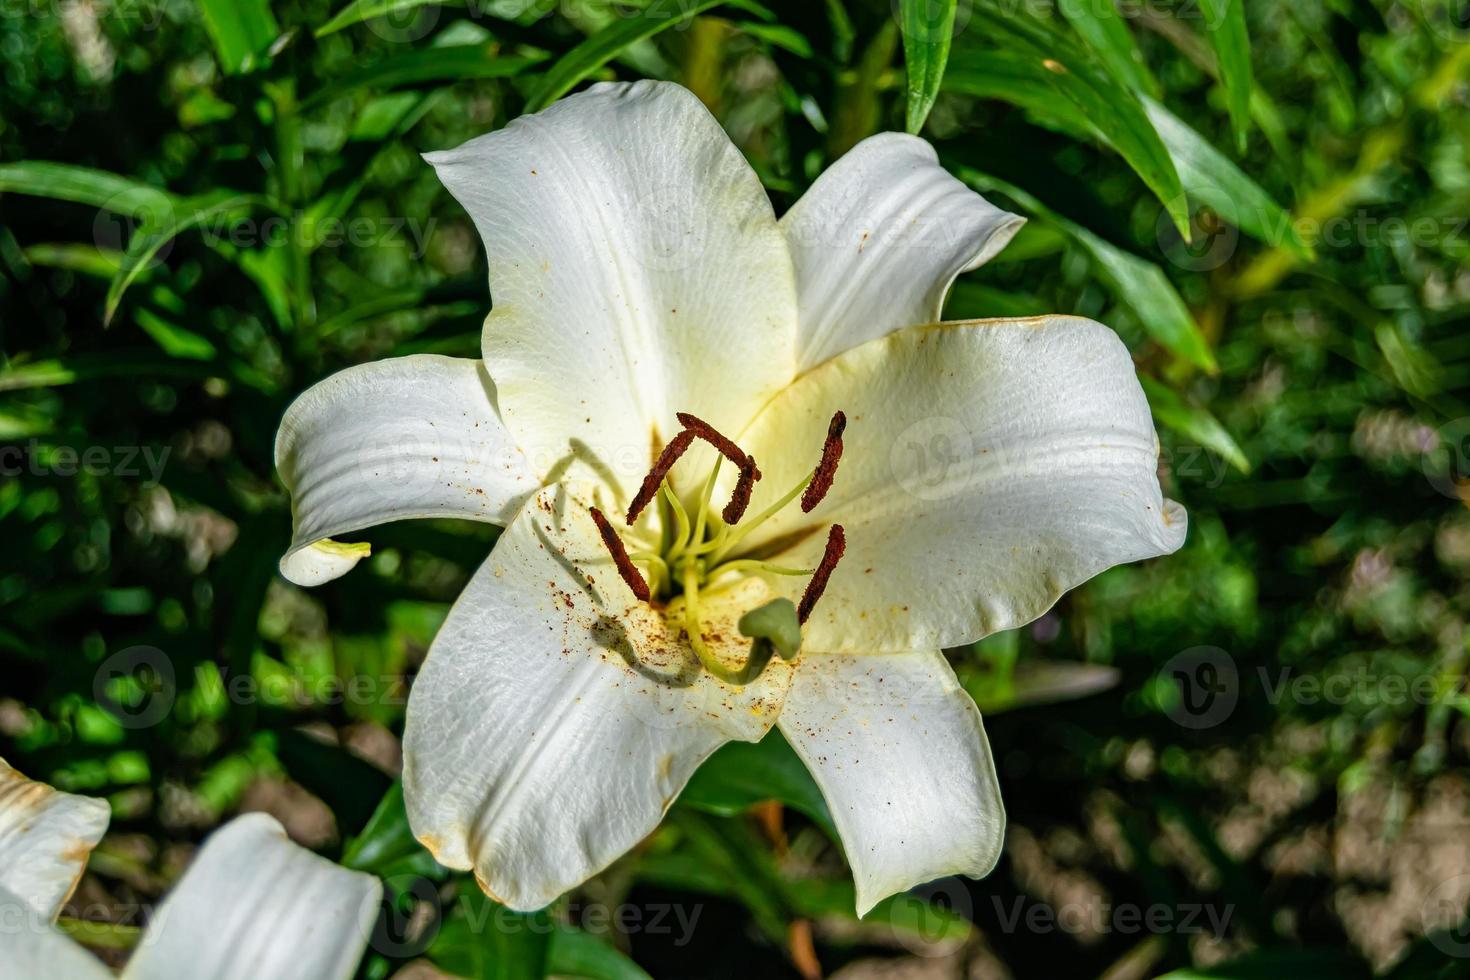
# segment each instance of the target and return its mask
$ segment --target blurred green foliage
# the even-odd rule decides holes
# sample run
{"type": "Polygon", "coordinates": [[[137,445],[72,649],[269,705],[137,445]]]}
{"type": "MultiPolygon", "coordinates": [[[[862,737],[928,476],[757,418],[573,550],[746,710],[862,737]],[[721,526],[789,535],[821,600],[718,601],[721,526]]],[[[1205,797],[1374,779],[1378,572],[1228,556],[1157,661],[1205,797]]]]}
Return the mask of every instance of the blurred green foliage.
{"type": "Polygon", "coordinates": [[[802,4],[573,0],[274,2],[255,0],[0,0],[0,667],[0,754],[32,776],[111,800],[115,822],[75,902],[84,918],[155,897],[169,883],[172,853],[242,806],[275,811],[299,839],[386,880],[389,899],[362,976],[383,978],[420,955],[469,977],[808,975],[870,958],[919,958],[953,976],[1432,977],[1467,975],[1461,918],[1470,889],[1466,615],[1470,608],[1470,406],[1470,9],[1460,0],[926,2],[847,0],[802,4]],[[1162,480],[1192,515],[1188,546],[1174,557],[1103,574],[1033,625],[951,654],[987,717],[1012,826],[1005,859],[986,881],[946,881],[852,921],[853,890],[820,795],[780,737],[719,752],[644,846],[546,914],[514,917],[435,864],[408,833],[394,777],[406,689],[446,609],[494,541],[494,529],[450,523],[372,531],[373,558],[352,575],[307,594],[277,577],[291,514],[271,464],[275,425],[292,397],[334,369],[422,350],[474,357],[488,300],[484,259],[471,225],[417,156],[492,129],[594,78],[679,79],[714,110],[783,209],[840,153],[878,129],[922,131],[955,174],[1033,221],[997,261],[955,284],[948,318],[1071,312],[1104,320],[1133,348],[1163,435],[1162,480]],[[693,909],[688,927],[608,922],[598,909],[693,909]]]}

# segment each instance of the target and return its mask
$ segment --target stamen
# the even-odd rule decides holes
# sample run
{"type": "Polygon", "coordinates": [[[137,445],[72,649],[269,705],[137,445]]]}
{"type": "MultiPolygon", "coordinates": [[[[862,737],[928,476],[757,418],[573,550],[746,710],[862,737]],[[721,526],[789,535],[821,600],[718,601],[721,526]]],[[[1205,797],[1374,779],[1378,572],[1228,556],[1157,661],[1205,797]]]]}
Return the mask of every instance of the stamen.
{"type": "Polygon", "coordinates": [[[669,471],[692,443],[696,433],[685,428],[668,443],[660,454],[653,467],[644,479],[629,508],[626,521],[629,526],[633,525],[641,513],[654,498],[669,471]]]}
{"type": "Polygon", "coordinates": [[[738,524],[749,504],[752,496],[754,484],[761,475],[752,457],[748,466],[742,468],[731,497],[722,512],[721,516],[726,525],[738,524]]]}
{"type": "Polygon", "coordinates": [[[692,540],[690,522],[686,511],[667,479],[664,479],[659,492],[666,502],[674,518],[675,526],[668,552],[668,558],[670,563],[680,555],[692,540]]]}
{"type": "Polygon", "coordinates": [[[651,594],[649,587],[630,558],[622,542],[605,516],[596,506],[589,508],[592,517],[597,526],[604,544],[609,552],[620,575],[638,599],[644,602],[650,602],[651,594]]]}
{"type": "Polygon", "coordinates": [[[798,606],[798,619],[801,624],[805,624],[813,608],[824,592],[831,574],[845,552],[845,531],[841,524],[833,524],[830,529],[823,556],[814,574],[808,583],[798,606]]]}
{"type": "Polygon", "coordinates": [[[809,513],[825,496],[830,490],[843,452],[842,436],[846,426],[846,414],[839,410],[832,417],[824,444],[820,461],[802,498],[800,506],[803,513],[809,513]]]}
{"type": "Polygon", "coordinates": [[[733,525],[739,522],[750,502],[754,484],[762,475],[754,458],[744,451],[732,440],[721,433],[708,423],[689,413],[680,412],[675,415],[686,431],[705,440],[739,469],[739,477],[731,497],[721,515],[726,525],[733,525]]]}

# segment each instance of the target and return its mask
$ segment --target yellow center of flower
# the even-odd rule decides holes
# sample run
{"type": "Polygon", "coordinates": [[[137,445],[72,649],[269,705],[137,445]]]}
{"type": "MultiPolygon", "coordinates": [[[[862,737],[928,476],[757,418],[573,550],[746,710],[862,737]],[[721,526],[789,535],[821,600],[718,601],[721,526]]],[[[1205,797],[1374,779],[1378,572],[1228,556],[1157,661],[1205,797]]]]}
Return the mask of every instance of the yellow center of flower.
{"type": "Polygon", "coordinates": [[[818,465],[775,503],[747,521],[744,517],[754,485],[762,476],[754,458],[710,425],[687,413],[677,415],[684,428],[664,447],[629,508],[625,522],[631,527],[645,508],[656,502],[663,520],[659,549],[628,552],[607,517],[595,507],[590,510],[620,575],[639,599],[662,607],[667,620],[681,624],[693,652],[707,671],[730,684],[747,684],[758,677],[774,653],[793,658],[799,646],[799,625],[806,621],[846,546],[842,525],[831,525],[823,558],[816,568],[792,568],[740,555],[739,546],[758,527],[798,500],[804,513],[812,510],[830,489],[841,454],[846,417],[840,410],[833,417],[818,465]],[[781,598],[746,614],[740,621],[739,630],[753,640],[750,658],[742,668],[732,670],[715,657],[704,642],[701,624],[701,597],[730,588],[751,574],[811,576],[798,607],[781,598]],[[720,452],[694,504],[692,515],[670,484],[668,473],[697,438],[720,452]],[[718,513],[713,509],[713,495],[722,466],[728,459],[740,472],[729,503],[718,513]]]}

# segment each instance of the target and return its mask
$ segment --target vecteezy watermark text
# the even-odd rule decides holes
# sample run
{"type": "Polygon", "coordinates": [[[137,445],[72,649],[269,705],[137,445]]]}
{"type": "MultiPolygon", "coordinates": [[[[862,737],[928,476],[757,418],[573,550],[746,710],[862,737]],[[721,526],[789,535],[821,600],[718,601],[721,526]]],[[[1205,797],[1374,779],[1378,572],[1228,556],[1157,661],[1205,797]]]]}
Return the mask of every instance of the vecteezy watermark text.
{"type": "Polygon", "coordinates": [[[171,451],[169,446],[109,446],[95,445],[84,447],[45,444],[32,437],[25,445],[0,445],[0,476],[14,477],[24,474],[40,477],[52,476],[69,478],[82,474],[93,476],[113,476],[133,479],[147,473],[143,485],[149,487],[157,486],[171,451]]]}

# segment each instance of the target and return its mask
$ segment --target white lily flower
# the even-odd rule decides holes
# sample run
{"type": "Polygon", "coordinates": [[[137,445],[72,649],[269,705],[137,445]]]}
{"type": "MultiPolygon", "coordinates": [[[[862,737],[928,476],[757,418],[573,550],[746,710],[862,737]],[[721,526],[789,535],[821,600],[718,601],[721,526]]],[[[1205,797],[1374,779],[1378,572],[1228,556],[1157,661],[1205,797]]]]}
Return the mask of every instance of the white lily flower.
{"type": "Polygon", "coordinates": [[[1036,619],[1065,591],[1114,564],[1170,553],[1184,541],[1185,516],[1158,488],[1156,432],[1127,350],[1107,327],[1072,316],[933,325],[953,278],[997,253],[1020,225],[943,171],[927,142],[891,133],[866,140],[831,167],[779,223],[755,173],[694,96],[672,83],[603,84],[429,160],[475,222],[488,250],[493,308],[485,324],[482,361],[417,355],[349,369],[310,389],[285,415],[276,465],[294,498],[295,538],[281,571],[300,585],[340,576],[367,551],[329,539],[394,518],[450,516],[507,524],[493,552],[450,612],[412,689],[404,739],[404,790],[413,830],[443,865],[474,871],[483,889],[514,909],[537,909],[603,868],[653,830],[694,769],[725,740],[758,740],[777,723],[824,791],[854,873],[860,914],[888,895],[945,874],[985,875],[1000,855],[1005,815],[981,718],[940,651],[1036,619]],[[789,635],[802,618],[801,653],[742,634],[789,635]],[[774,632],[741,618],[759,608],[774,632]]]}
{"type": "MultiPolygon", "coordinates": [[[[260,813],[238,817],[208,838],[186,873],[153,914],[123,972],[122,980],[344,980],[354,975],[378,911],[382,885],[376,877],[344,869],[291,842],[277,820],[260,813]]],[[[5,976],[23,980],[111,980],[115,974],[87,950],[51,924],[109,821],[105,801],[61,793],[21,777],[0,761],[0,958],[5,976]]]]}

